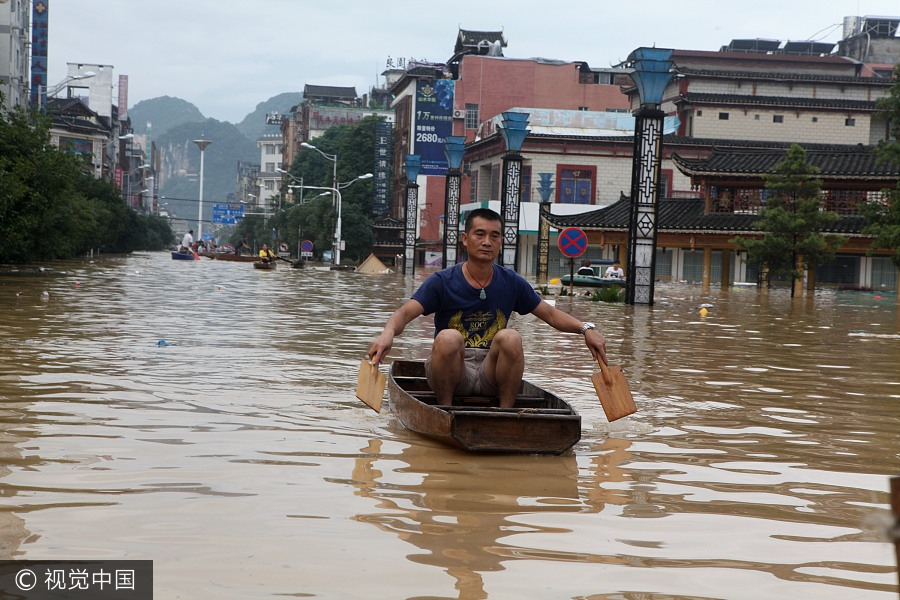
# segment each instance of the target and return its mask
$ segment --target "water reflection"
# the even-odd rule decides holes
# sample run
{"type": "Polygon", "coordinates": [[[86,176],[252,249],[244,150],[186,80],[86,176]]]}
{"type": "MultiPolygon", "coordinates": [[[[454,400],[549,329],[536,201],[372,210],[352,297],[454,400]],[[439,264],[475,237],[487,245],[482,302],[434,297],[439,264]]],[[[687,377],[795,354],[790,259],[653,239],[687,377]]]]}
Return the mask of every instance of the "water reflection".
{"type": "MultiPolygon", "coordinates": [[[[785,293],[738,289],[711,295],[691,286],[662,286],[653,308],[598,304],[582,298],[559,298],[559,306],[601,326],[608,339],[611,361],[624,367],[639,406],[638,414],[609,425],[588,380],[595,367],[578,336],[562,336],[530,317],[514,318],[527,347],[526,376],[571,401],[583,418],[583,439],[565,457],[473,456],[435,445],[407,431],[389,413],[374,415],[353,398],[356,367],[370,339],[418,283],[399,277],[284,269],[265,273],[237,263],[171,261],[167,255],[148,254],[53,266],[61,274],[0,274],[0,551],[4,558],[153,558],[159,597],[224,598],[291,596],[408,598],[894,598],[897,591],[892,550],[884,539],[888,482],[900,459],[900,328],[894,296],[821,291],[813,301],[792,302],[785,293]]],[[[392,357],[422,359],[429,348],[431,324],[420,318],[398,339],[392,357]]]]}

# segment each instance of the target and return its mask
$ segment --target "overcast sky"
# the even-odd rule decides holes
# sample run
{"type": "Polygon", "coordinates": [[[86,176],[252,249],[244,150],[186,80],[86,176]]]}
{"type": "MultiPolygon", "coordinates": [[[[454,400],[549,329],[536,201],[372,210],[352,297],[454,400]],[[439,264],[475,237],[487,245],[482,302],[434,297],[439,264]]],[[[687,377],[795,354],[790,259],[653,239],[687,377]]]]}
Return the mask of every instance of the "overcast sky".
{"type": "Polygon", "coordinates": [[[380,82],[389,57],[445,62],[451,55],[459,28],[474,30],[503,30],[508,43],[504,56],[518,58],[539,57],[586,62],[595,67],[609,66],[626,58],[636,47],[649,46],[715,51],[735,38],[839,41],[844,16],[900,16],[900,0],[758,0],[739,2],[732,0],[637,0],[612,2],[597,0],[519,0],[512,2],[481,0],[416,1],[406,0],[249,0],[49,0],[49,86],[65,79],[67,62],[113,65],[115,75],[129,75],[129,104],[165,95],[182,98],[196,105],[205,116],[236,123],[270,97],[283,92],[302,91],[304,84],[355,86],[359,95],[380,82]]]}

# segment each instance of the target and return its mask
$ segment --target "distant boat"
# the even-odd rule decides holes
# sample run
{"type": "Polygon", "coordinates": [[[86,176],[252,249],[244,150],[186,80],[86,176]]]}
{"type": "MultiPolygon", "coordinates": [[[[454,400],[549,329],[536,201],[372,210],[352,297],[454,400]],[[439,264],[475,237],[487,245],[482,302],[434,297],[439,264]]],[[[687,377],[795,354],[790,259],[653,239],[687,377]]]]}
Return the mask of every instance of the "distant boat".
{"type": "Polygon", "coordinates": [[[194,252],[189,252],[171,251],[171,256],[173,260],[199,260],[199,258],[194,252]]]}
{"type": "MultiPolygon", "coordinates": [[[[627,284],[627,280],[623,278],[611,278],[586,275],[579,275],[575,274],[573,286],[598,287],[605,287],[616,286],[625,287],[627,284]]],[[[566,275],[560,278],[560,283],[565,286],[570,285],[570,276],[566,275]]]]}
{"type": "Polygon", "coordinates": [[[258,269],[267,270],[275,270],[277,263],[273,260],[266,262],[262,262],[261,260],[253,263],[254,268],[258,269]]]}
{"type": "Polygon", "coordinates": [[[215,253],[215,255],[210,257],[216,260],[223,261],[248,262],[257,262],[261,260],[258,256],[250,255],[238,255],[238,254],[222,252],[223,253],[215,253]]]}

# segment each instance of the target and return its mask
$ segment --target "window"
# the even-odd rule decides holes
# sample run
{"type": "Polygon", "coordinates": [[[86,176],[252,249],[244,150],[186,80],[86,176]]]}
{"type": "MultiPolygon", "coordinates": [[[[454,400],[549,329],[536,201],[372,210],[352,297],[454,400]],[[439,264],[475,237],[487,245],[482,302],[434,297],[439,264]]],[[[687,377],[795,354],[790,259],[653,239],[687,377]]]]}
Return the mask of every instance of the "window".
{"type": "Polygon", "coordinates": [[[502,174],[502,164],[493,164],[489,167],[491,168],[490,181],[490,194],[489,199],[494,200],[500,200],[500,185],[502,174]]]}
{"type": "Polygon", "coordinates": [[[672,191],[672,182],[673,172],[669,169],[662,169],[660,172],[660,178],[658,186],[659,191],[658,198],[670,198],[672,191]]]}
{"type": "Polygon", "coordinates": [[[819,122],[818,121],[818,117],[814,116],[812,118],[812,122],[815,123],[819,122]]]}
{"type": "Polygon", "coordinates": [[[594,183],[596,171],[596,167],[558,166],[558,173],[557,177],[558,185],[558,202],[570,204],[594,204],[594,183]]]}
{"type": "Polygon", "coordinates": [[[465,129],[477,129],[479,122],[479,104],[466,104],[465,107],[466,111],[465,122],[465,129]]]}
{"type": "Polygon", "coordinates": [[[718,119],[721,120],[729,120],[729,113],[725,112],[720,112],[718,116],[718,119]]]}
{"type": "Polygon", "coordinates": [[[586,106],[579,106],[578,109],[580,111],[585,111],[585,112],[589,110],[590,109],[586,106]]]}
{"type": "Polygon", "coordinates": [[[697,110],[696,112],[696,116],[701,117],[703,113],[703,111],[701,110],[697,110]]]}
{"type": "Polygon", "coordinates": [[[782,115],[773,115],[773,123],[783,123],[784,121],[784,116],[782,115]]]}
{"type": "Polygon", "coordinates": [[[265,189],[268,191],[274,191],[275,187],[275,182],[272,180],[266,180],[265,183],[265,189]]]}
{"type": "Polygon", "coordinates": [[[532,169],[531,165],[523,165],[522,168],[520,180],[521,184],[520,195],[521,202],[531,202],[531,183],[532,169]]]}
{"type": "Polygon", "coordinates": [[[274,162],[267,162],[265,166],[265,172],[266,172],[270,173],[275,172],[276,167],[276,163],[274,162]]]}
{"type": "Polygon", "coordinates": [[[266,147],[266,154],[269,155],[274,155],[278,153],[277,150],[277,146],[273,144],[267,144],[266,147]]]}
{"type": "Polygon", "coordinates": [[[851,127],[855,126],[855,119],[851,117],[849,117],[845,119],[845,126],[851,127]]]}
{"type": "Polygon", "coordinates": [[[759,114],[755,114],[754,116],[754,120],[760,120],[760,116],[759,114]]]}

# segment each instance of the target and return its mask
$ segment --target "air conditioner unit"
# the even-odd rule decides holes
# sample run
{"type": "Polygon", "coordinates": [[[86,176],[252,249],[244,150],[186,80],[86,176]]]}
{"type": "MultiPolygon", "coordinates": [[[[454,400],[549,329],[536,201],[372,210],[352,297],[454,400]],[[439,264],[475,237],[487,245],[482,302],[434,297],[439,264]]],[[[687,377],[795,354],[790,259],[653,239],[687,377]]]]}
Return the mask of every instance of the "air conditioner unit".
{"type": "Polygon", "coordinates": [[[457,109],[453,110],[453,118],[458,119],[464,119],[466,115],[466,111],[463,109],[457,109]]]}

